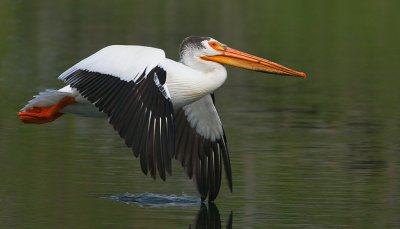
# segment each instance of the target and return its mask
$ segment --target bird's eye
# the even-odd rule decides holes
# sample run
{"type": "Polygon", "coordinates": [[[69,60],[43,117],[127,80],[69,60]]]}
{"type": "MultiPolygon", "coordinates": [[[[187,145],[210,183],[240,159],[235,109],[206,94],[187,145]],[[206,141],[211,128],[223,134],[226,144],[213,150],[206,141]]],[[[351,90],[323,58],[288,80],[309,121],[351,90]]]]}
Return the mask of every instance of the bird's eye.
{"type": "Polygon", "coordinates": [[[214,49],[214,50],[221,51],[225,50],[225,49],[222,44],[221,44],[218,42],[214,41],[211,41],[207,43],[211,46],[210,47],[214,49]]]}

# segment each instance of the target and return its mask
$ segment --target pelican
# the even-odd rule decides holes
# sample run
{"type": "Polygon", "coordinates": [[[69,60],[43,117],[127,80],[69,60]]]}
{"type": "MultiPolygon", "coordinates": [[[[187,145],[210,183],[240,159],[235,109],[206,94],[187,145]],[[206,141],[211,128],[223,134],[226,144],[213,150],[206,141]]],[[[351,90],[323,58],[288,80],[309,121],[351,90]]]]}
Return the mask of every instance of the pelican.
{"type": "Polygon", "coordinates": [[[164,50],[145,46],[115,45],[106,47],[79,62],[57,77],[66,83],[66,86],[58,90],[47,89],[34,97],[18,114],[22,122],[41,124],[53,121],[65,113],[73,113],[83,115],[94,115],[102,113],[107,116],[110,123],[133,152],[134,156],[140,158],[140,163],[143,173],[156,179],[157,175],[165,181],[167,174],[172,175],[171,162],[173,158],[180,162],[189,178],[194,180],[202,200],[214,201],[220,191],[222,170],[224,171],[230,191],[232,191],[232,174],[225,132],[215,106],[214,93],[226,80],[227,74],[224,64],[261,72],[306,78],[306,73],[293,70],[268,60],[236,50],[210,37],[191,36],[184,39],[180,47],[180,62],[166,58],[164,50]]]}

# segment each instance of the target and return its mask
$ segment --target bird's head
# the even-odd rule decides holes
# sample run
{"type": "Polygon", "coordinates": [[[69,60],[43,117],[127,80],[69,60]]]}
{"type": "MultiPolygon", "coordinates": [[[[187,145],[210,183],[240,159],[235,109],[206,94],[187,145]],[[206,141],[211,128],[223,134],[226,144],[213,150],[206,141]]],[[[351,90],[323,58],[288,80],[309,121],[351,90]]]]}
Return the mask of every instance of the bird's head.
{"type": "Polygon", "coordinates": [[[213,38],[207,37],[190,36],[190,37],[185,38],[181,45],[180,50],[181,61],[185,64],[192,67],[200,69],[212,69],[215,65],[224,64],[246,69],[274,74],[294,76],[306,78],[306,74],[303,72],[296,71],[268,60],[245,53],[231,48],[224,44],[219,42],[213,38]]]}

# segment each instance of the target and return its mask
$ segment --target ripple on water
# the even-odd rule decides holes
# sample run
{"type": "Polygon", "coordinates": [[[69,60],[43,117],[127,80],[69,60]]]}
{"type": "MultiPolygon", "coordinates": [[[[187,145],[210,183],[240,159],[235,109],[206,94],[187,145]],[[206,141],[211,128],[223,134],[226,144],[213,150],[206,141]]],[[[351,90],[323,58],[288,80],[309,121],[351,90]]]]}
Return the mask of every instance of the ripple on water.
{"type": "Polygon", "coordinates": [[[114,201],[122,202],[126,204],[135,204],[144,207],[185,207],[200,204],[201,200],[197,197],[191,196],[183,193],[179,195],[167,195],[148,193],[137,194],[125,193],[126,194],[115,195],[111,195],[109,198],[114,201]]]}

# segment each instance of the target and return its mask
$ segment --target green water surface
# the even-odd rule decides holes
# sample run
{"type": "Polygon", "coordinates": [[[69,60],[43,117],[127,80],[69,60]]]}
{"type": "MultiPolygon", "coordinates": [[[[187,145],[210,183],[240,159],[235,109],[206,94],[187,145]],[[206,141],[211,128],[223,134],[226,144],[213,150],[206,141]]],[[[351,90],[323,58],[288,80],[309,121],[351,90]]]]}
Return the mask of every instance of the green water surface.
{"type": "MultiPolygon", "coordinates": [[[[216,104],[227,134],[233,169],[234,191],[230,193],[224,180],[216,205],[224,229],[232,212],[232,228],[400,228],[400,76],[399,72],[400,34],[399,2],[394,0],[373,1],[295,0],[230,1],[226,0],[184,1],[167,0],[151,1],[100,1],[0,0],[0,228],[187,228],[196,224],[196,217],[202,219],[201,205],[153,207],[127,204],[109,198],[116,195],[153,193],[198,196],[193,184],[184,174],[178,163],[174,163],[173,176],[163,182],[159,179],[155,181],[141,173],[139,162],[105,120],[66,115],[52,123],[44,125],[24,125],[18,119],[16,113],[34,95],[47,88],[59,88],[64,85],[56,77],[72,65],[103,47],[112,44],[136,44],[163,48],[170,59],[177,59],[180,40],[189,35],[211,36],[234,48],[267,58],[308,74],[307,80],[258,73],[228,67],[228,80],[216,93],[216,104]]],[[[214,206],[210,206],[209,212],[214,212],[214,206]]]]}

